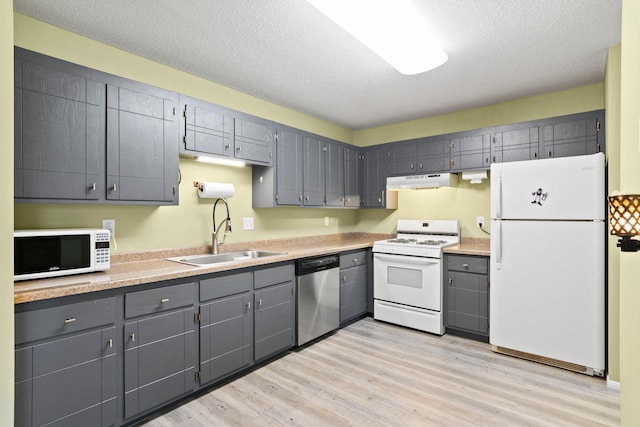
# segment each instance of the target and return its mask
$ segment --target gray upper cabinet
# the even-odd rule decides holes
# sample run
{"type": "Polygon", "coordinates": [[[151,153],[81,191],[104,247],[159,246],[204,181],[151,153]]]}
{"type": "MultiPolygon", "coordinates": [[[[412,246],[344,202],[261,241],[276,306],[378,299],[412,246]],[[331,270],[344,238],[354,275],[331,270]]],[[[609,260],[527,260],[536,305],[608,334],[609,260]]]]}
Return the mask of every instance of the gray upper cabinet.
{"type": "Polygon", "coordinates": [[[491,142],[492,162],[507,162],[538,159],[539,153],[539,126],[526,126],[519,128],[493,133],[491,142]]]}
{"type": "Polygon", "coordinates": [[[304,164],[303,171],[303,206],[324,206],[326,185],[325,181],[326,151],[327,149],[325,141],[316,136],[309,135],[304,137],[303,150],[303,160],[304,164]]]}
{"type": "Polygon", "coordinates": [[[445,172],[451,170],[451,157],[450,153],[451,139],[435,137],[437,138],[426,138],[422,139],[417,142],[417,157],[416,161],[417,167],[417,173],[422,174],[436,172],[445,172]]]}
{"type": "Polygon", "coordinates": [[[278,135],[276,147],[276,196],[275,201],[277,205],[293,205],[298,206],[302,203],[303,191],[303,137],[302,132],[292,129],[284,128],[278,130],[278,135]]]}
{"type": "Polygon", "coordinates": [[[325,202],[326,206],[337,207],[343,207],[345,204],[345,149],[340,143],[325,142],[326,149],[325,178],[325,202]]]}
{"type": "Polygon", "coordinates": [[[473,169],[488,169],[490,166],[490,151],[491,147],[490,140],[490,135],[485,133],[478,133],[480,134],[459,136],[451,138],[451,166],[454,171],[473,169]]]}
{"type": "Polygon", "coordinates": [[[189,155],[210,154],[218,156],[232,157],[234,153],[234,121],[233,112],[209,103],[180,95],[180,108],[182,115],[180,153],[189,155]]]}
{"type": "Polygon", "coordinates": [[[15,156],[15,197],[17,201],[44,200],[54,202],[121,202],[133,204],[178,204],[178,151],[179,121],[176,117],[178,95],[173,93],[25,50],[16,47],[15,86],[16,129],[14,146],[15,156]]]}
{"type": "Polygon", "coordinates": [[[247,161],[254,164],[268,165],[272,165],[273,150],[276,134],[276,127],[274,123],[255,117],[243,115],[238,115],[234,121],[234,146],[235,158],[247,161]]]}
{"type": "Polygon", "coordinates": [[[544,158],[572,156],[590,154],[596,153],[605,150],[602,142],[605,133],[601,131],[601,123],[604,117],[597,114],[582,114],[570,116],[561,121],[554,121],[553,123],[545,124],[542,131],[543,139],[542,143],[543,147],[542,157],[544,158]]]}
{"type": "Polygon", "coordinates": [[[85,68],[16,48],[15,55],[15,138],[14,142],[15,164],[15,198],[22,199],[95,200],[104,198],[104,164],[103,160],[105,143],[105,84],[90,78],[85,68]]]}
{"type": "Polygon", "coordinates": [[[417,145],[415,141],[407,141],[394,144],[391,150],[392,163],[391,168],[391,174],[396,175],[408,175],[416,173],[417,167],[417,145]]]}
{"type": "Polygon", "coordinates": [[[360,206],[360,193],[359,186],[360,162],[359,160],[360,154],[358,150],[354,148],[349,148],[345,147],[344,150],[345,163],[344,182],[344,206],[349,207],[356,208],[360,206]]]}
{"type": "Polygon", "coordinates": [[[385,146],[386,147],[369,149],[361,151],[361,163],[362,167],[360,192],[361,196],[361,207],[368,208],[384,208],[393,209],[397,208],[397,192],[392,191],[386,192],[386,178],[389,176],[391,167],[391,153],[389,147],[385,146]]]}
{"type": "Polygon", "coordinates": [[[141,201],[173,203],[177,204],[178,178],[178,148],[175,143],[179,137],[179,121],[176,116],[178,105],[176,95],[153,87],[123,81],[120,85],[108,84],[107,90],[107,199],[122,201],[141,201]]]}

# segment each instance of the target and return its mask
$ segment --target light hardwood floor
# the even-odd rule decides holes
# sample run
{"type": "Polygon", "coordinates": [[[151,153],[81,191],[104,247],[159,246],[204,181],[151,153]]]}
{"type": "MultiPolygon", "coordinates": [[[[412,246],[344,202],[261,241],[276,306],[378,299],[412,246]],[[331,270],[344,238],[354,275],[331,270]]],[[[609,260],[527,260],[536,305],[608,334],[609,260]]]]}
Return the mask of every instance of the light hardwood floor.
{"type": "Polygon", "coordinates": [[[562,426],[619,425],[619,392],[607,387],[605,380],[494,353],[487,344],[448,335],[440,337],[376,321],[367,317],[308,347],[294,352],[147,422],[144,427],[185,426],[402,426],[562,426]]]}

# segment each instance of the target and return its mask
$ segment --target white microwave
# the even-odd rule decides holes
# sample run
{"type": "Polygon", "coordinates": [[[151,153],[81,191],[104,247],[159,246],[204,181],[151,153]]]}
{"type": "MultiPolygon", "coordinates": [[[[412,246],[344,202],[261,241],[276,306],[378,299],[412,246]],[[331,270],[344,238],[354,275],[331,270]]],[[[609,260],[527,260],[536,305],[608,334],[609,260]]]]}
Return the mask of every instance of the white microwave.
{"type": "Polygon", "coordinates": [[[46,229],[41,230],[14,230],[14,281],[37,279],[108,270],[110,266],[110,231],[106,229],[46,229]]]}

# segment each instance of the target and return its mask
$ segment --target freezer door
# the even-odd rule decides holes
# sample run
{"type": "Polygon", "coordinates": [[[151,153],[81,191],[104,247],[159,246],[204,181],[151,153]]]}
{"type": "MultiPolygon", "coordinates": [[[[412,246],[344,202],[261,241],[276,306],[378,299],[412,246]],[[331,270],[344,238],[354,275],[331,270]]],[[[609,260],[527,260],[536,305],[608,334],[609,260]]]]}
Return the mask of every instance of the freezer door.
{"type": "Polygon", "coordinates": [[[490,322],[490,344],[569,362],[599,370],[604,370],[605,346],[605,333],[604,222],[492,221],[491,251],[490,322]]]}
{"type": "Polygon", "coordinates": [[[604,153],[598,153],[593,155],[504,163],[495,163],[491,165],[491,218],[496,219],[530,219],[569,220],[594,219],[601,220],[605,218],[605,196],[604,153]]]}

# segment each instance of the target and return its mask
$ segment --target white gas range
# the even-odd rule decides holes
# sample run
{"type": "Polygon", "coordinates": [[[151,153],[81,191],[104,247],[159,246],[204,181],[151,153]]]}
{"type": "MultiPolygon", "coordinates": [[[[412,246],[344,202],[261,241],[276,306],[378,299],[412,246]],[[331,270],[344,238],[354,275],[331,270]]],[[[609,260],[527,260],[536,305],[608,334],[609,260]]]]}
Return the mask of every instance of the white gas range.
{"type": "Polygon", "coordinates": [[[458,244],[460,236],[459,221],[437,220],[398,220],[396,238],[387,240],[374,242],[374,318],[424,331],[441,335],[445,332],[442,312],[442,248],[458,244]]]}

